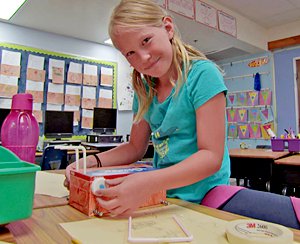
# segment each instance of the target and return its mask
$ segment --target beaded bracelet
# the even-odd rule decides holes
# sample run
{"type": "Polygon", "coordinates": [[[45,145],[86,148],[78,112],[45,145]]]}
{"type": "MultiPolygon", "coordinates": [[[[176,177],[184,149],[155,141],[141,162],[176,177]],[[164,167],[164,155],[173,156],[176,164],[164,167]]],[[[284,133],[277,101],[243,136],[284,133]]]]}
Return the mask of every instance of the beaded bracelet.
{"type": "Polygon", "coordinates": [[[97,163],[97,167],[102,167],[102,164],[100,158],[95,154],[92,155],[96,158],[97,163]]]}

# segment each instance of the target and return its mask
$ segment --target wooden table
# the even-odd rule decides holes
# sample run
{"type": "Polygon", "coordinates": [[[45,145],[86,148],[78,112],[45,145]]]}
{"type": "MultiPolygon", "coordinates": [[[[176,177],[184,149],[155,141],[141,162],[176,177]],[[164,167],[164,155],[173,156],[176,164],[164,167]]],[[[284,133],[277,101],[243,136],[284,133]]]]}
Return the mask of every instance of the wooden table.
{"type": "Polygon", "coordinates": [[[283,195],[291,195],[295,196],[300,197],[300,154],[296,154],[283,158],[275,160],[274,171],[274,177],[283,195]]]}
{"type": "Polygon", "coordinates": [[[288,151],[278,152],[274,152],[270,149],[246,149],[234,148],[229,150],[230,157],[241,158],[258,158],[273,159],[273,160],[286,156],[290,154],[288,151]]]}
{"type": "MultiPolygon", "coordinates": [[[[58,223],[83,220],[91,218],[82,213],[69,205],[66,199],[61,199],[54,197],[38,195],[35,195],[35,204],[37,204],[33,210],[33,213],[31,217],[27,219],[14,222],[0,228],[0,241],[3,241],[23,244],[32,243],[58,243],[62,244],[67,243],[71,243],[71,238],[58,223]]],[[[177,199],[167,199],[170,203],[191,209],[198,212],[228,221],[238,219],[245,218],[245,217],[215,209],[210,208],[177,199]]],[[[294,240],[300,243],[300,231],[292,229],[294,233],[294,240]]],[[[53,170],[54,173],[64,174],[64,170],[53,170]]]]}
{"type": "MultiPolygon", "coordinates": [[[[99,150],[95,149],[89,149],[86,151],[87,155],[99,153],[99,150]]],[[[35,154],[36,157],[41,157],[43,156],[43,152],[41,151],[37,151],[35,154]]],[[[68,150],[67,154],[70,156],[75,155],[75,150],[68,150]]],[[[78,153],[82,155],[82,151],[78,151],[80,152],[78,153]]]]}
{"type": "MultiPolygon", "coordinates": [[[[62,244],[67,243],[71,243],[71,238],[63,229],[59,224],[64,222],[84,220],[90,218],[68,205],[61,206],[46,208],[34,209],[31,218],[8,224],[5,228],[0,229],[0,240],[5,241],[15,242],[19,244],[36,243],[58,243],[62,244]],[[14,239],[8,238],[10,232],[13,236],[14,239]]],[[[244,218],[244,217],[226,212],[191,203],[176,199],[168,199],[169,202],[191,209],[198,212],[228,221],[238,219],[244,218]]],[[[294,241],[300,242],[300,230],[293,230],[294,234],[294,241]]]]}
{"type": "Polygon", "coordinates": [[[231,177],[237,179],[237,185],[240,179],[244,179],[247,186],[250,180],[251,188],[259,190],[278,192],[278,189],[274,183],[272,187],[272,173],[275,160],[284,157],[288,156],[290,154],[288,151],[278,152],[274,152],[269,149],[242,149],[237,148],[231,149],[229,151],[231,162],[231,177]]]}

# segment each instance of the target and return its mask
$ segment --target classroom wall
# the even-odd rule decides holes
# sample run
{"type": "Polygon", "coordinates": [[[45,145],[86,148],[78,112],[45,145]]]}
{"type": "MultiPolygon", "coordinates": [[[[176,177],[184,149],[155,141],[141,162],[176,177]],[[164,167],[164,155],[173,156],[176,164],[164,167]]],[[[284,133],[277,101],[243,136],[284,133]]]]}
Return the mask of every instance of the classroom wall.
{"type": "MultiPolygon", "coordinates": [[[[250,91],[254,91],[254,76],[257,72],[260,73],[261,83],[261,89],[270,89],[272,92],[272,105],[271,107],[274,114],[276,114],[275,98],[274,94],[275,88],[274,89],[273,66],[273,54],[269,52],[264,52],[254,55],[247,55],[242,57],[229,60],[225,60],[218,63],[221,68],[225,73],[224,78],[225,83],[228,89],[228,93],[237,92],[250,91]],[[253,60],[262,57],[268,57],[268,63],[259,67],[249,67],[249,63],[253,60]]],[[[270,145],[270,140],[262,139],[250,139],[228,138],[228,148],[239,148],[241,143],[243,142],[250,148],[254,148],[258,145],[270,145]]]]}
{"type": "MultiPolygon", "coordinates": [[[[126,60],[122,56],[116,49],[112,47],[90,42],[68,37],[40,31],[0,22],[0,42],[4,42],[16,44],[58,52],[90,58],[99,60],[117,62],[118,64],[118,69],[117,80],[120,82],[125,79],[124,74],[129,72],[125,72],[129,67],[126,60]]],[[[117,128],[117,133],[124,135],[129,134],[130,132],[132,117],[132,111],[118,111],[117,128]]]]}
{"type": "Polygon", "coordinates": [[[296,128],[296,110],[295,101],[297,101],[295,94],[295,78],[296,76],[294,68],[294,58],[300,58],[300,46],[297,47],[284,49],[274,52],[274,60],[275,78],[277,105],[278,132],[278,133],[283,134],[285,129],[289,129],[290,127],[298,133],[298,128],[296,128]]]}

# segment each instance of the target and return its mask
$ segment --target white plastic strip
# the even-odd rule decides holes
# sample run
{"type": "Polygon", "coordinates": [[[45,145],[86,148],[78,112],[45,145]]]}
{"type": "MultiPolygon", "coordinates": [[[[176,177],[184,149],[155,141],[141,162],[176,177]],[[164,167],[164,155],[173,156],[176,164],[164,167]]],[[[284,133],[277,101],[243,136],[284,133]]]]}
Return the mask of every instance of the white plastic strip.
{"type": "Polygon", "coordinates": [[[79,162],[79,150],[82,150],[83,152],[83,173],[86,174],[86,148],[84,146],[78,145],[80,146],[62,145],[57,145],[53,148],[63,150],[75,150],[76,162],[76,171],[78,171],[80,167],[79,162]]]}

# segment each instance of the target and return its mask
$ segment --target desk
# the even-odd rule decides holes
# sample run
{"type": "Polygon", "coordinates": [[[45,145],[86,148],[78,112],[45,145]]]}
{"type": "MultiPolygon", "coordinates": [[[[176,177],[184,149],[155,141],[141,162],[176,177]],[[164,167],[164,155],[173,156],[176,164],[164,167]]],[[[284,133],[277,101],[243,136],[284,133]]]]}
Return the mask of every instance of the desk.
{"type": "Polygon", "coordinates": [[[291,156],[275,160],[274,171],[274,177],[276,182],[281,190],[283,195],[291,195],[295,196],[300,197],[300,154],[296,154],[291,156]]]}
{"type": "MultiPolygon", "coordinates": [[[[99,150],[100,151],[105,151],[113,148],[118,146],[122,144],[123,143],[91,143],[83,142],[80,144],[86,147],[95,148],[99,150]]],[[[147,150],[144,156],[144,158],[153,158],[154,152],[154,148],[152,142],[150,142],[148,146],[147,150]]]]}
{"type": "MultiPolygon", "coordinates": [[[[95,149],[89,149],[85,152],[87,152],[87,155],[99,153],[99,150],[95,149]]],[[[37,157],[41,157],[43,156],[43,152],[41,151],[36,151],[35,156],[37,157]]],[[[75,155],[75,150],[68,150],[67,154],[70,156],[75,155]]],[[[79,153],[82,154],[81,150],[79,153]]]]}
{"type": "Polygon", "coordinates": [[[237,179],[237,185],[240,179],[244,179],[246,182],[245,187],[250,179],[251,188],[259,190],[277,191],[276,187],[272,187],[271,180],[274,160],[284,157],[290,154],[288,151],[280,152],[274,152],[269,149],[240,149],[236,148],[234,149],[230,149],[229,151],[231,162],[231,177],[237,179]]]}
{"type": "Polygon", "coordinates": [[[86,147],[96,148],[99,149],[99,150],[108,148],[108,149],[116,147],[122,144],[123,143],[93,143],[83,142],[80,144],[86,147]]]}
{"type": "MultiPolygon", "coordinates": [[[[0,240],[21,243],[58,243],[62,244],[67,243],[71,243],[71,239],[67,233],[59,226],[59,223],[83,220],[90,218],[68,205],[61,206],[46,208],[34,209],[31,218],[11,223],[6,226],[0,233],[0,240]],[[10,232],[14,236],[9,238],[8,237],[10,232]]],[[[244,218],[244,217],[219,210],[214,209],[176,199],[168,199],[169,202],[191,209],[198,212],[228,221],[238,219],[244,218]]],[[[300,242],[300,230],[293,230],[294,234],[294,240],[300,242]]]]}

